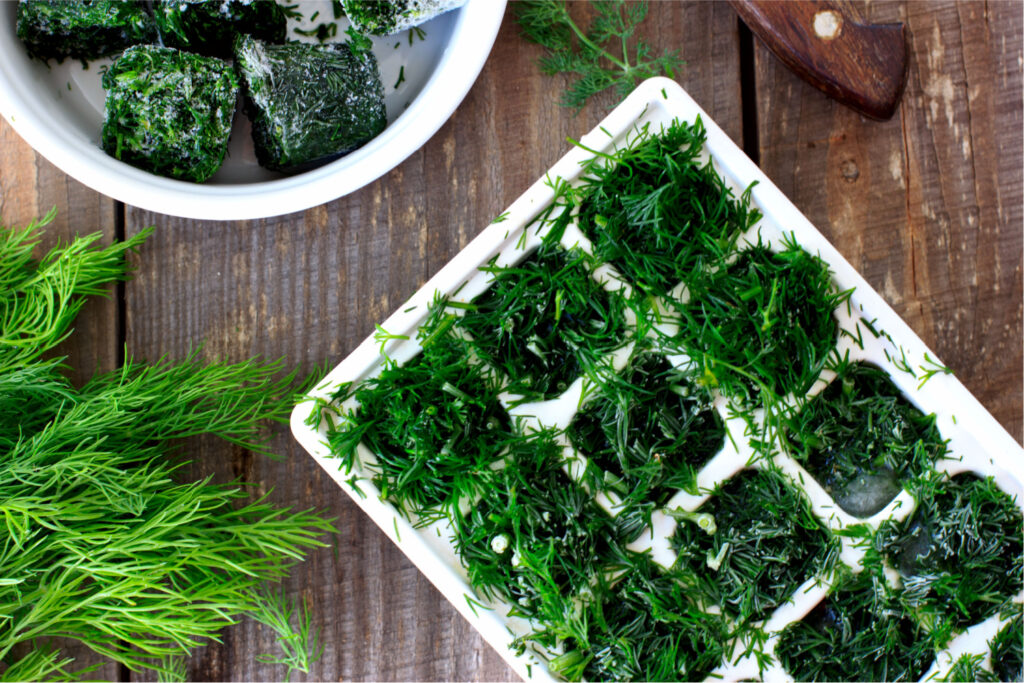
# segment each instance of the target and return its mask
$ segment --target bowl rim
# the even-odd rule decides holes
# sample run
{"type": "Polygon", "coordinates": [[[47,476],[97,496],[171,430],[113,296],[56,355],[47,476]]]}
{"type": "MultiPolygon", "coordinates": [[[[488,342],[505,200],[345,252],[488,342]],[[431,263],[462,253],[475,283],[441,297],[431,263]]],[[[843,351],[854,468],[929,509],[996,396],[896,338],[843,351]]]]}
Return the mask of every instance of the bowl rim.
{"type": "Polygon", "coordinates": [[[36,151],[61,170],[87,186],[118,201],[149,211],[186,218],[209,220],[244,220],[270,217],[305,210],[353,192],[383,176],[418,150],[443,126],[468,93],[489,55],[504,16],[506,0],[470,0],[460,9],[449,40],[433,73],[408,108],[371,142],[348,155],[316,169],[274,180],[226,185],[200,184],[158,176],[108,156],[101,148],[66,125],[40,100],[30,96],[32,79],[8,59],[0,59],[0,112],[11,126],[36,151]]]}

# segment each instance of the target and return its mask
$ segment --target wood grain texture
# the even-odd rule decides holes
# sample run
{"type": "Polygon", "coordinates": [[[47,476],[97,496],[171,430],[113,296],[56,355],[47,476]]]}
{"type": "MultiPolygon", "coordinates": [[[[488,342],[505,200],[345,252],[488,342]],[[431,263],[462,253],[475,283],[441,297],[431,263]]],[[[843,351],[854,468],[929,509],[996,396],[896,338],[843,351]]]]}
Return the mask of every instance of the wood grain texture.
{"type": "MultiPolygon", "coordinates": [[[[59,241],[64,242],[78,234],[102,233],[100,244],[108,245],[114,240],[116,207],[114,201],[91,190],[65,175],[31,149],[5,121],[0,120],[0,227],[22,227],[41,218],[53,208],[57,209],[56,218],[46,227],[36,254],[37,258],[59,241]]],[[[107,371],[116,368],[119,344],[117,317],[119,308],[113,296],[107,299],[95,298],[84,305],[75,323],[75,333],[56,348],[55,353],[67,357],[73,383],[80,385],[97,371],[107,371]]],[[[71,642],[62,642],[61,647],[76,660],[74,668],[83,668],[96,664],[101,666],[92,676],[117,681],[120,669],[84,647],[71,642]]]]}
{"type": "MultiPolygon", "coordinates": [[[[491,56],[465,101],[428,144],[383,178],[345,198],[300,213],[266,220],[229,223],[189,221],[127,208],[126,231],[130,235],[153,223],[158,229],[137,257],[138,275],[126,288],[127,338],[130,351],[140,357],[179,356],[201,342],[206,356],[238,360],[255,355],[279,358],[305,373],[322,364],[335,365],[569,149],[566,136],[578,137],[591,129],[616,102],[609,93],[575,116],[555,104],[566,81],[540,76],[534,63],[541,50],[523,40],[507,15],[491,56]]],[[[513,680],[517,677],[403,555],[293,441],[285,426],[273,428],[273,448],[289,457],[281,463],[261,459],[209,439],[188,443],[193,473],[227,481],[237,477],[258,483],[258,492],[273,488],[271,499],[283,505],[313,506],[336,518],[339,531],[330,548],[315,553],[285,582],[288,593],[311,597],[326,651],[307,678],[297,673],[292,680],[513,680]]],[[[680,81],[736,141],[742,139],[736,16],[724,4],[654,3],[644,33],[656,50],[679,48],[689,63],[678,75],[680,81]]],[[[256,624],[244,622],[224,632],[224,641],[196,652],[188,672],[194,680],[268,680],[282,677],[284,669],[256,662],[257,654],[272,651],[272,635],[256,624]]]]}
{"type": "Polygon", "coordinates": [[[999,2],[883,2],[864,7],[869,21],[906,21],[911,43],[908,85],[899,110],[890,122],[869,121],[825,98],[784,69],[764,47],[757,48],[756,63],[761,167],[914,329],[1017,440],[1022,439],[1022,240],[1022,136],[1021,79],[1022,19],[1019,4],[999,2]]]}

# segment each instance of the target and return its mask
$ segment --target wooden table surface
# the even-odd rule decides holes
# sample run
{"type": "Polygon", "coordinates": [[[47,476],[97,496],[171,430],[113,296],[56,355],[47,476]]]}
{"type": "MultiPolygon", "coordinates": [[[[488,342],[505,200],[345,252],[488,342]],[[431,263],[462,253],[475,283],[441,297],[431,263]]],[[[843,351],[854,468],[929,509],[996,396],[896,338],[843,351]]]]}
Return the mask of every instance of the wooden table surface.
{"type": "MultiPolygon", "coordinates": [[[[643,31],[656,50],[679,48],[688,64],[676,74],[678,81],[837,247],[1019,442],[1022,437],[1022,259],[1024,247],[1022,204],[1022,11],[1019,2],[875,2],[855,8],[871,21],[904,21],[909,28],[909,81],[899,109],[889,122],[870,122],[800,82],[753,38],[724,2],[654,2],[643,31]]],[[[123,346],[135,357],[181,356],[202,342],[206,357],[281,357],[304,372],[337,363],[567,150],[566,137],[587,133],[616,101],[602,96],[576,116],[554,104],[567,82],[538,74],[538,48],[524,41],[508,13],[489,59],[473,88],[453,116],[424,147],[387,175],[354,194],[304,212],[255,221],[205,222],[159,215],[114,202],[64,175],[0,123],[0,223],[19,226],[57,206],[58,216],[47,237],[102,231],[108,242],[157,226],[135,260],[136,278],[85,308],[66,351],[80,376],[117,366],[123,346]]],[[[297,673],[292,680],[514,680],[513,672],[293,440],[283,424],[273,428],[273,447],[288,458],[277,463],[204,438],[187,444],[194,458],[193,474],[258,482],[280,504],[317,507],[337,519],[338,535],[293,572],[286,590],[311,597],[326,650],[307,678],[297,673]]],[[[222,642],[196,651],[189,667],[190,679],[280,680],[283,669],[255,661],[256,654],[272,651],[273,635],[253,622],[226,629],[222,642]]],[[[136,677],[108,664],[98,674],[116,680],[136,677]]]]}

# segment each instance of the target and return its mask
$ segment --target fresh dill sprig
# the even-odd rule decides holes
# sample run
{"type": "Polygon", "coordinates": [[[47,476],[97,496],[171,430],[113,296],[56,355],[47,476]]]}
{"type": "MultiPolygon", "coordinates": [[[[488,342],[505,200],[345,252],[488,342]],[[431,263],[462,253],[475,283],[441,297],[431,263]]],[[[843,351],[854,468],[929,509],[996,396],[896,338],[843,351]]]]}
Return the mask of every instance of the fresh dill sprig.
{"type": "Polygon", "coordinates": [[[586,5],[593,10],[589,26],[584,30],[579,20],[573,17],[577,7],[584,5],[557,0],[531,0],[513,3],[513,11],[526,39],[543,47],[546,51],[539,61],[540,71],[548,76],[563,73],[575,75],[576,79],[563,94],[559,103],[578,112],[591,96],[612,88],[621,101],[641,80],[664,74],[674,78],[676,70],[685,63],[677,51],[666,51],[661,56],[653,57],[648,43],[635,35],[648,10],[646,2],[628,2],[613,0],[586,5]]]}
{"type": "Polygon", "coordinates": [[[652,510],[663,506],[679,488],[696,494],[696,471],[721,449],[725,439],[724,426],[711,405],[711,394],[702,387],[690,383],[661,356],[649,352],[633,357],[628,368],[620,375],[599,385],[583,409],[574,417],[567,430],[570,443],[590,461],[584,478],[592,489],[613,491],[622,500],[617,522],[621,527],[633,527],[637,533],[649,523],[652,510]]]}
{"type": "Polygon", "coordinates": [[[874,551],[889,560],[901,574],[903,587],[899,597],[930,631],[948,633],[968,627],[995,613],[1024,587],[1024,520],[1014,500],[995,485],[991,478],[982,479],[968,473],[950,477],[933,472],[909,483],[909,488],[919,505],[914,514],[901,521],[886,521],[879,527],[874,543],[874,551]]]}
{"type": "Polygon", "coordinates": [[[791,624],[782,633],[776,651],[782,665],[797,681],[915,681],[921,678],[933,660],[935,643],[925,628],[906,615],[898,602],[887,592],[879,589],[868,571],[854,576],[847,575],[826,599],[801,620],[791,624]]]}
{"type": "Polygon", "coordinates": [[[839,549],[837,541],[812,513],[809,501],[775,471],[745,470],[717,488],[709,499],[698,510],[714,518],[713,531],[690,522],[680,522],[671,542],[678,555],[676,567],[693,575],[693,582],[706,605],[719,605],[725,614],[740,624],[765,618],[777,607],[787,601],[802,583],[813,576],[827,574],[836,563],[839,549]]]}
{"type": "Polygon", "coordinates": [[[281,364],[201,362],[195,352],[179,363],[162,360],[150,365],[129,359],[120,370],[96,375],[79,389],[69,383],[62,358],[39,359],[66,337],[84,295],[104,293],[103,284],[126,277],[125,253],[139,246],[145,235],[98,250],[95,235],[78,238],[35,261],[29,251],[38,241],[37,226],[0,233],[0,429],[0,667],[5,678],[23,680],[75,679],[89,672],[72,670],[72,661],[46,644],[53,637],[75,640],[134,671],[150,669],[167,678],[177,675],[179,659],[253,607],[253,593],[264,581],[281,579],[332,526],[313,512],[292,512],[252,498],[242,486],[178,481],[181,463],[172,459],[184,437],[211,433],[245,448],[266,453],[265,420],[283,420],[291,404],[292,375],[281,378],[281,364]]]}
{"type": "Polygon", "coordinates": [[[505,375],[509,382],[507,390],[529,399],[551,399],[565,392],[579,375],[596,376],[606,355],[622,345],[626,340],[625,300],[617,294],[608,292],[592,277],[587,255],[577,249],[566,251],[549,241],[517,265],[505,267],[492,264],[481,267],[482,271],[492,274],[494,279],[489,289],[475,299],[457,325],[472,338],[471,346],[483,361],[505,375]]]}
{"type": "Polygon", "coordinates": [[[882,369],[866,363],[849,363],[841,366],[835,379],[819,394],[808,402],[800,412],[785,419],[784,440],[787,452],[796,458],[846,512],[859,517],[869,517],[883,508],[902,490],[901,481],[907,477],[923,475],[946,451],[946,445],[936,428],[934,415],[925,415],[907,400],[882,369]]]}
{"type": "Polygon", "coordinates": [[[319,659],[323,651],[323,646],[320,642],[319,631],[312,630],[312,615],[308,599],[301,600],[301,609],[287,598],[282,586],[279,590],[264,588],[257,592],[256,608],[249,613],[255,620],[274,631],[277,643],[282,650],[282,655],[258,655],[257,660],[264,663],[284,665],[287,669],[284,680],[288,681],[294,671],[309,673],[311,665],[319,659]],[[293,620],[293,614],[298,615],[293,620]]]}

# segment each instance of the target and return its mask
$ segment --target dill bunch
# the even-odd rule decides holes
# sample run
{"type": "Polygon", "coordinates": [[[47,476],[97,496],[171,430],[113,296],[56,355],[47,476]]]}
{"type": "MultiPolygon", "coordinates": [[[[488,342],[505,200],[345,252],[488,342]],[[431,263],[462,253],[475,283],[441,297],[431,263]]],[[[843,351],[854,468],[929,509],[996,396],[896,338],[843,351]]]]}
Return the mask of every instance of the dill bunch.
{"type": "Polygon", "coordinates": [[[863,572],[855,576],[848,575],[838,583],[829,596],[801,620],[789,625],[781,635],[776,651],[781,663],[796,680],[815,681],[915,681],[921,678],[933,660],[935,643],[925,628],[905,614],[900,604],[892,595],[878,589],[869,573],[863,572]]]}
{"type": "Polygon", "coordinates": [[[755,403],[760,396],[770,401],[792,392],[799,396],[807,392],[820,373],[836,341],[839,327],[833,311],[851,294],[835,290],[827,264],[821,258],[810,255],[789,238],[777,254],[759,243],[740,252],[737,258],[712,276],[702,292],[693,292],[693,301],[678,304],[680,330],[667,342],[688,356],[696,380],[710,387],[715,387],[732,400],[742,403],[755,403]]]}
{"type": "Polygon", "coordinates": [[[708,160],[703,165],[698,161],[707,136],[702,122],[699,118],[692,124],[677,120],[654,136],[646,126],[627,145],[608,156],[598,155],[584,167],[581,187],[573,189],[575,203],[579,205],[578,225],[592,243],[595,254],[649,294],[663,296],[683,281],[693,288],[706,275],[708,270],[733,249],[739,236],[759,220],[760,212],[749,207],[749,191],[736,199],[708,160]]]}
{"type": "Polygon", "coordinates": [[[727,616],[741,624],[766,618],[777,607],[787,601],[802,583],[813,576],[826,573],[836,564],[839,550],[838,542],[814,515],[806,498],[788,483],[782,475],[773,471],[745,470],[715,489],[711,497],[698,510],[701,515],[710,515],[714,521],[710,528],[694,523],[689,514],[677,514],[682,519],[672,539],[672,547],[678,554],[676,567],[693,575],[693,581],[705,605],[718,605],[727,616]]]}
{"type": "Polygon", "coordinates": [[[583,374],[594,378],[607,354],[624,344],[626,334],[625,301],[617,294],[607,292],[591,275],[587,255],[577,249],[565,251],[551,240],[519,263],[508,268],[490,264],[480,268],[494,277],[490,287],[465,308],[467,313],[456,324],[471,337],[473,350],[485,363],[503,373],[508,380],[505,390],[521,395],[525,400],[551,399],[565,392],[576,378],[583,374]]]}
{"type": "Polygon", "coordinates": [[[279,581],[332,526],[313,512],[277,508],[263,499],[252,501],[244,486],[180,481],[181,461],[173,457],[182,438],[209,433],[253,451],[267,453],[264,421],[283,419],[290,404],[293,374],[279,379],[281,364],[250,361],[234,364],[201,362],[195,352],[177,364],[163,359],[152,365],[128,359],[121,369],[95,376],[79,389],[68,382],[62,358],[41,358],[66,336],[85,295],[103,293],[102,283],[126,277],[125,254],[138,248],[148,232],[103,249],[94,247],[97,236],[78,238],[35,261],[31,254],[39,239],[39,223],[20,230],[0,229],[0,584],[0,665],[5,679],[24,680],[77,677],[70,660],[47,642],[53,637],[71,638],[135,671],[150,669],[169,676],[180,670],[180,658],[246,614],[264,609],[258,591],[268,581],[279,581]]]}
{"type": "Polygon", "coordinates": [[[915,512],[902,521],[886,520],[879,528],[873,543],[876,571],[878,555],[888,559],[902,575],[901,599],[923,624],[934,632],[947,634],[970,626],[998,612],[1005,603],[1024,588],[1024,520],[1014,500],[995,485],[991,478],[981,479],[969,473],[948,477],[934,472],[910,483],[910,490],[918,505],[915,512]]]}
{"type": "Polygon", "coordinates": [[[833,382],[805,405],[801,411],[784,419],[785,447],[796,458],[846,512],[861,517],[869,517],[885,507],[902,489],[902,479],[923,475],[946,451],[945,443],[937,429],[934,415],[925,415],[911,404],[893,384],[884,370],[866,363],[850,363],[842,366],[833,382]]]}
{"type": "Polygon", "coordinates": [[[584,478],[592,490],[612,491],[622,500],[617,523],[639,532],[650,523],[650,515],[680,489],[696,494],[696,471],[721,449],[725,439],[725,428],[712,406],[710,394],[705,388],[690,384],[662,355],[642,353],[633,358],[624,372],[598,385],[567,428],[568,440],[590,461],[584,478]]]}
{"type": "Polygon", "coordinates": [[[543,47],[546,53],[538,61],[541,72],[547,75],[573,74],[576,78],[563,94],[559,104],[578,112],[592,96],[612,88],[620,101],[643,79],[665,74],[672,78],[676,69],[685,64],[677,51],[666,51],[658,57],[652,57],[650,46],[643,39],[634,37],[648,10],[646,2],[626,2],[622,0],[609,0],[588,4],[593,13],[589,26],[585,30],[572,15],[571,7],[584,5],[558,0],[526,0],[512,4],[512,9],[526,39],[543,47]]]}

